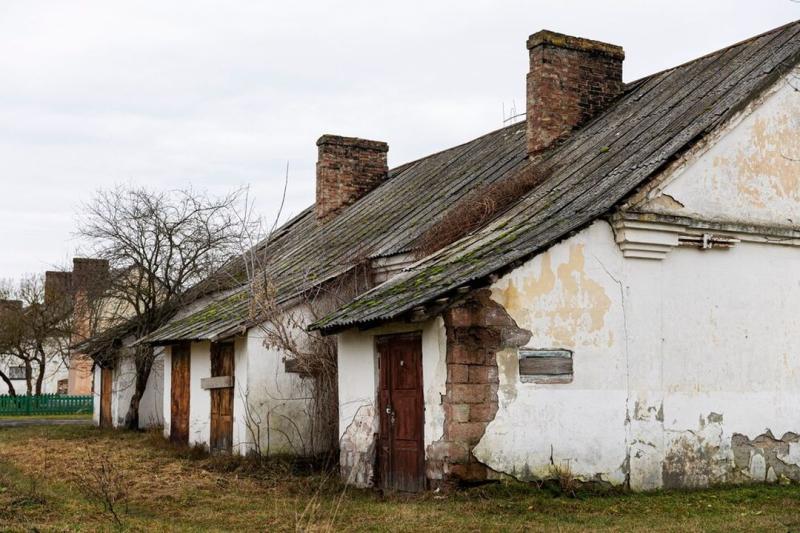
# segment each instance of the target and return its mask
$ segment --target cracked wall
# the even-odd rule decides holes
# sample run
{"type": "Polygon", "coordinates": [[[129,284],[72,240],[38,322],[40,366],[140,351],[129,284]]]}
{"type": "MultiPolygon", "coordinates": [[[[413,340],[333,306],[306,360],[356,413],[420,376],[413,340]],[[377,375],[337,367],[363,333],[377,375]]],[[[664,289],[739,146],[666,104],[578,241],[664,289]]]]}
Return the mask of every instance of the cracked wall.
{"type": "Polygon", "coordinates": [[[634,490],[706,486],[710,484],[794,479],[800,459],[800,410],[800,365],[800,254],[796,247],[743,243],[729,250],[702,251],[680,247],[659,261],[623,259],[608,225],[600,221],[521,266],[492,285],[492,296],[524,328],[533,332],[528,348],[567,348],[574,352],[574,380],[568,384],[520,383],[516,350],[498,352],[498,411],[473,454],[494,471],[525,480],[551,476],[553,466],[568,466],[579,479],[630,485],[634,490]],[[565,283],[557,273],[568,273],[565,283]]]}

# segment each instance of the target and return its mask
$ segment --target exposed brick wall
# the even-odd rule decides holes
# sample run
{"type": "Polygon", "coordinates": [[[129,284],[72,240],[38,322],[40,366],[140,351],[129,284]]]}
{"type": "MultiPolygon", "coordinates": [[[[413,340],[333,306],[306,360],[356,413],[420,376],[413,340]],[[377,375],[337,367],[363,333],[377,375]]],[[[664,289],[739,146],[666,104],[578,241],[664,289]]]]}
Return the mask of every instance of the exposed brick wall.
{"type": "Polygon", "coordinates": [[[527,145],[529,154],[535,154],[565,136],[603,110],[621,94],[623,89],[622,75],[623,49],[615,45],[560,34],[544,30],[530,36],[527,42],[531,66],[527,78],[527,145]]]}
{"type": "MultiPolygon", "coordinates": [[[[107,260],[86,258],[73,258],[72,287],[74,295],[73,319],[74,323],[74,334],[73,343],[86,339],[91,334],[92,310],[94,299],[102,295],[109,282],[109,264],[107,260]]],[[[89,357],[81,353],[73,352],[70,356],[70,365],[68,377],[68,393],[71,395],[91,393],[93,388],[92,361],[89,357]]]]}
{"type": "Polygon", "coordinates": [[[380,184],[386,178],[388,171],[387,157],[388,145],[383,142],[354,138],[329,135],[324,135],[317,141],[318,151],[318,159],[316,169],[316,197],[315,210],[317,218],[321,220],[329,219],[345,207],[353,203],[380,184]]]}
{"type": "Polygon", "coordinates": [[[472,454],[472,450],[481,439],[487,426],[494,418],[498,408],[497,392],[499,383],[496,353],[501,350],[526,345],[531,333],[519,327],[500,305],[490,299],[490,291],[485,289],[476,292],[465,302],[445,312],[444,317],[447,341],[447,372],[446,393],[443,399],[445,418],[443,438],[431,445],[427,451],[426,474],[433,481],[479,481],[487,479],[488,468],[477,461],[472,454]]]}

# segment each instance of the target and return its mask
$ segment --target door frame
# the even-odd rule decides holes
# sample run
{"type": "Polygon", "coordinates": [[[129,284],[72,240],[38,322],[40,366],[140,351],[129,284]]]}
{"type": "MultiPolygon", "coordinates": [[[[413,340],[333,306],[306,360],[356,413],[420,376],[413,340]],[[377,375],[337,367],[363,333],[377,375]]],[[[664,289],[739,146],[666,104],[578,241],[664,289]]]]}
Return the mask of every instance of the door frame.
{"type": "Polygon", "coordinates": [[[188,445],[190,429],[191,385],[191,345],[188,343],[181,343],[170,346],[170,440],[177,443],[188,445]],[[186,395],[186,405],[185,409],[186,427],[186,435],[176,435],[175,412],[175,396],[176,392],[174,376],[175,374],[175,355],[177,350],[180,350],[180,357],[185,358],[186,362],[186,375],[185,379],[186,395]]]}
{"type": "MultiPolygon", "coordinates": [[[[425,418],[422,331],[414,331],[402,333],[378,335],[374,338],[374,342],[377,366],[377,389],[376,393],[378,410],[378,427],[376,461],[375,473],[378,486],[388,490],[397,490],[390,475],[393,471],[392,461],[393,440],[393,432],[389,430],[389,453],[384,462],[380,456],[382,452],[381,450],[386,433],[384,412],[391,398],[384,395],[383,387],[384,371],[388,372],[387,364],[381,352],[382,345],[389,345],[392,341],[401,340],[411,340],[416,342],[419,352],[418,379],[418,386],[416,392],[419,408],[416,414],[419,429],[417,474],[422,486],[420,490],[424,490],[427,483],[425,472],[425,418]]],[[[387,376],[388,382],[386,389],[386,395],[391,395],[391,378],[387,376]]]]}
{"type": "Polygon", "coordinates": [[[113,369],[101,366],[100,369],[100,393],[99,426],[102,428],[113,428],[112,407],[112,403],[113,369]]]}
{"type": "MultiPolygon", "coordinates": [[[[228,453],[232,452],[233,442],[233,425],[235,396],[234,393],[234,385],[223,387],[209,389],[210,396],[209,427],[209,450],[212,452],[221,452],[228,453]],[[214,396],[220,396],[223,394],[230,394],[230,421],[226,423],[222,429],[227,431],[229,436],[228,443],[225,448],[220,448],[214,447],[214,437],[218,432],[220,428],[216,427],[214,412],[214,396]]],[[[230,346],[230,370],[232,379],[235,375],[236,358],[235,343],[232,339],[226,341],[212,342],[210,346],[210,372],[212,378],[219,377],[223,377],[215,375],[214,368],[214,359],[221,348],[230,346]]]]}

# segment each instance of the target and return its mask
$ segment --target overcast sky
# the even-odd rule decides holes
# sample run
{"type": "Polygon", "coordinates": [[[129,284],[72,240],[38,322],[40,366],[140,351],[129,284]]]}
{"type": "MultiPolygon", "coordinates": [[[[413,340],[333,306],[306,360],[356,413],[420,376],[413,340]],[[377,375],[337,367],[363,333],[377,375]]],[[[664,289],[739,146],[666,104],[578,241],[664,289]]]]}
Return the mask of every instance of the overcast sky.
{"type": "Polygon", "coordinates": [[[627,82],[800,18],[800,4],[788,0],[554,1],[375,1],[319,2],[217,1],[0,1],[0,278],[15,277],[66,263],[83,246],[74,238],[76,213],[97,189],[125,182],[166,189],[192,187],[218,194],[249,184],[259,214],[273,218],[287,160],[290,166],[287,217],[313,203],[316,140],[323,132],[388,141],[391,167],[502,127],[503,110],[523,112],[528,35],[543,28],[622,45],[625,50],[624,77],[627,82]]]}

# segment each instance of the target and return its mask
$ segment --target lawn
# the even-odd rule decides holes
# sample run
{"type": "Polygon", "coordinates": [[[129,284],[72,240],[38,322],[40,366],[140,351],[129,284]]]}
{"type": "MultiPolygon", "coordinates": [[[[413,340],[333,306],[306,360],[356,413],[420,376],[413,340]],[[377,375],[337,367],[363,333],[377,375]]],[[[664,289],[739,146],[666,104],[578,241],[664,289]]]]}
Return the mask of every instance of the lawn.
{"type": "Polygon", "coordinates": [[[59,414],[43,415],[39,414],[33,415],[0,415],[0,421],[7,420],[19,421],[22,420],[91,420],[93,414],[79,413],[77,414],[59,414]]]}
{"type": "Polygon", "coordinates": [[[172,448],[154,434],[109,431],[85,426],[52,426],[42,427],[0,428],[0,531],[80,531],[117,530],[198,531],[215,530],[276,531],[291,530],[428,531],[432,530],[473,531],[495,530],[554,531],[606,530],[617,531],[800,531],[800,486],[756,486],[688,492],[667,492],[648,494],[584,494],[573,498],[519,483],[499,483],[446,494],[398,495],[385,496],[371,490],[344,489],[332,476],[294,472],[287,464],[275,463],[258,469],[224,458],[209,458],[196,450],[172,448]],[[104,498],[91,495],[103,488],[112,493],[121,489],[123,494],[115,506],[122,527],[103,506],[104,498]]]}

